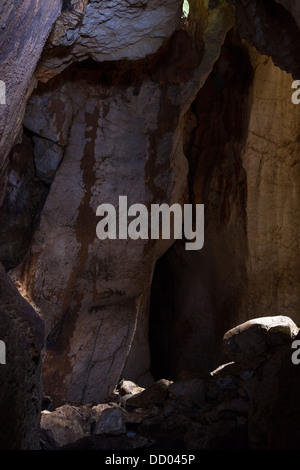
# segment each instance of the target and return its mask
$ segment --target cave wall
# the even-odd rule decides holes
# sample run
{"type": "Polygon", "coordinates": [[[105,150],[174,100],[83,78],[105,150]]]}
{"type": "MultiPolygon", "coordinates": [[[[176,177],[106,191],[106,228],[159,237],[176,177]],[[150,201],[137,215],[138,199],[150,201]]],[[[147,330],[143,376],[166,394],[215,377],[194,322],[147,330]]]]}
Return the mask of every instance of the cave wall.
{"type": "MultiPolygon", "coordinates": [[[[7,101],[11,112],[2,134],[1,174],[4,201],[0,213],[1,260],[22,294],[45,322],[44,391],[53,397],[54,404],[99,402],[112,392],[119,379],[125,377],[144,385],[151,382],[151,354],[149,342],[149,309],[158,343],[168,341],[168,374],[175,379],[210,371],[220,360],[222,334],[233,325],[253,317],[282,314],[299,323],[299,276],[297,265],[299,230],[296,216],[299,199],[298,181],[299,113],[291,101],[291,85],[299,70],[299,57],[294,45],[299,35],[297,9],[292,2],[240,2],[210,1],[191,1],[189,21],[181,22],[181,0],[170,0],[163,5],[155,0],[122,2],[114,0],[110,12],[98,1],[74,1],[64,5],[45,46],[46,39],[61,7],[55,4],[44,15],[40,11],[40,29],[27,41],[26,36],[36,18],[28,15],[26,33],[20,29],[22,59],[29,61],[25,52],[34,47],[24,80],[14,102],[7,101]],[[143,204],[184,202],[205,203],[205,246],[200,252],[187,252],[181,242],[133,240],[99,240],[96,236],[96,208],[101,202],[117,205],[119,195],[128,195],[128,205],[138,202],[143,204]],[[163,257],[172,286],[172,311],[168,320],[160,306],[166,299],[151,291],[151,284],[160,282],[155,273],[156,262],[163,257]],[[283,46],[275,34],[278,22],[270,12],[275,3],[283,14],[283,46]],[[17,161],[21,153],[27,162],[23,169],[17,161]],[[265,26],[259,36],[261,22],[265,26]]],[[[13,70],[4,61],[5,81],[13,70]]]]}
{"type": "MultiPolygon", "coordinates": [[[[176,25],[167,21],[164,36],[143,51],[147,55],[162,43],[159,54],[130,63],[116,62],[119,57],[117,51],[101,66],[95,61],[100,59],[91,51],[88,59],[72,64],[60,73],[49,58],[42,58],[37,70],[38,77],[45,60],[52,71],[51,81],[46,71],[40,85],[29,100],[23,124],[33,143],[34,161],[39,179],[50,178],[51,186],[27,256],[11,275],[44,319],[46,331],[46,344],[44,384],[45,392],[56,398],[54,403],[100,401],[112,392],[119,378],[125,374],[133,379],[149,381],[150,354],[147,335],[149,294],[153,270],[157,259],[170,247],[173,241],[117,240],[99,241],[96,236],[96,208],[101,203],[110,203],[118,207],[118,195],[128,195],[128,205],[137,202],[145,204],[182,202],[186,199],[188,164],[183,151],[183,132],[187,107],[210,72],[228,30],[233,24],[233,13],[225,4],[220,8],[207,9],[201,4],[193,6],[195,18],[201,16],[202,28],[205,32],[202,45],[195,42],[199,35],[199,27],[191,26],[191,33],[181,28],[178,13],[176,25]],[[42,166],[39,151],[48,159],[48,169],[42,166]],[[56,167],[55,178],[50,172],[56,167]]],[[[78,61],[76,52],[82,42],[80,34],[70,62],[78,61]]],[[[135,46],[128,49],[127,59],[136,59],[135,46]]],[[[139,14],[147,21],[149,4],[145,9],[138,8],[139,14]]],[[[159,15],[154,17],[158,28],[162,28],[159,15]]],[[[91,2],[85,11],[95,7],[96,2],[91,2]]],[[[170,11],[174,11],[174,2],[169,2],[170,11]]],[[[127,10],[135,17],[137,9],[127,10]]]]}
{"type": "MultiPolygon", "coordinates": [[[[299,148],[299,110],[291,101],[293,76],[275,66],[271,58],[259,54],[256,49],[241,39],[234,28],[228,35],[212,71],[192,105],[188,118],[187,140],[185,150],[189,163],[190,201],[205,204],[205,243],[203,249],[196,253],[185,251],[183,242],[177,241],[164,257],[171,285],[170,289],[152,295],[153,319],[158,324],[152,338],[162,337],[160,354],[163,358],[164,344],[168,337],[168,349],[172,359],[168,363],[169,378],[175,380],[212,370],[222,359],[221,341],[224,333],[238,323],[262,316],[287,315],[299,325],[299,226],[296,215],[299,207],[298,174],[299,148]],[[168,306],[172,318],[164,336],[159,327],[167,317],[167,310],[164,305],[168,306]],[[174,292],[170,299],[170,290],[174,292]]],[[[160,281],[159,271],[154,280],[156,290],[160,281]]]]}
{"type": "Polygon", "coordinates": [[[50,6],[42,0],[34,0],[30,2],[26,0],[6,0],[0,4],[0,34],[1,50],[0,67],[0,79],[5,83],[6,93],[6,104],[1,106],[0,121],[0,203],[4,197],[7,180],[7,168],[8,154],[20,135],[27,100],[32,92],[36,83],[34,72],[46,41],[51,29],[61,10],[61,0],[53,0],[50,6]]]}

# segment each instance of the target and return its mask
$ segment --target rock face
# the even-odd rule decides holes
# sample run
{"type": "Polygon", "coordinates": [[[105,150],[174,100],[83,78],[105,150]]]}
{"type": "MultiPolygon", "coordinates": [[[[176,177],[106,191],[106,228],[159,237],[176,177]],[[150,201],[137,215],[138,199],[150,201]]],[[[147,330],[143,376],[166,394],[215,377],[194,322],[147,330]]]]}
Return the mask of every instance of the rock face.
{"type": "MultiPolygon", "coordinates": [[[[171,245],[173,241],[123,240],[99,240],[96,235],[96,208],[101,203],[109,203],[118,208],[119,195],[128,195],[128,206],[137,202],[145,204],[183,202],[186,198],[188,164],[183,152],[183,135],[186,107],[193,100],[196,89],[207,77],[218,55],[227,31],[232,25],[233,18],[230,9],[224,5],[221,9],[203,10],[207,16],[202,19],[207,41],[204,49],[195,42],[198,34],[190,35],[184,30],[175,31],[175,23],[169,23],[164,35],[171,36],[161,52],[161,56],[149,63],[147,59],[136,68],[120,64],[116,74],[116,64],[99,66],[94,62],[86,62],[70,68],[47,84],[40,86],[30,99],[24,121],[25,129],[36,139],[53,142],[54,146],[62,147],[63,158],[56,173],[28,254],[21,268],[15,272],[14,276],[40,311],[46,325],[47,353],[45,363],[45,392],[54,397],[57,405],[68,401],[74,403],[98,402],[112,392],[121,375],[136,380],[149,371],[150,361],[148,338],[148,307],[151,278],[156,260],[171,245]],[[61,364],[58,372],[56,366],[58,359],[61,364]]],[[[36,173],[41,177],[41,158],[49,159],[47,151],[38,159],[39,146],[35,146],[35,160],[39,162],[36,173]]],[[[139,10],[144,12],[146,22],[149,9],[139,10]]],[[[197,7],[194,14],[199,16],[201,12],[197,7]]],[[[94,8],[96,1],[88,5],[94,8]]],[[[103,13],[98,9],[99,19],[103,13]]],[[[159,23],[157,15],[152,18],[159,23]]]]}
{"type": "Polygon", "coordinates": [[[3,198],[7,180],[6,166],[9,152],[20,133],[27,100],[35,85],[33,74],[52,26],[61,11],[61,0],[53,0],[50,7],[41,0],[35,0],[29,3],[25,0],[5,0],[0,7],[0,34],[1,50],[5,52],[0,57],[0,80],[5,83],[6,93],[6,104],[1,105],[0,124],[0,203],[3,198]]]}
{"type": "Polygon", "coordinates": [[[298,189],[299,121],[299,108],[291,102],[293,77],[273,65],[272,60],[248,46],[232,31],[228,35],[220,56],[205,84],[197,95],[188,118],[190,132],[186,134],[185,152],[189,159],[191,197],[194,203],[205,203],[205,242],[203,250],[193,253],[186,251],[181,241],[177,241],[160,261],[154,274],[150,312],[150,333],[155,348],[152,353],[155,375],[166,364],[164,375],[174,380],[205,371],[205,367],[215,368],[223,354],[218,346],[225,332],[235,325],[256,317],[287,314],[298,325],[300,321],[298,292],[300,285],[298,265],[299,249],[299,225],[293,216],[297,211],[299,199],[298,189]]]}
{"type": "MultiPolygon", "coordinates": [[[[179,451],[190,450],[296,450],[299,446],[298,422],[299,418],[299,407],[296,400],[291,403],[288,390],[292,390],[292,397],[298,397],[300,382],[297,367],[291,361],[292,341],[291,332],[296,332],[292,319],[275,316],[252,320],[243,325],[239,325],[234,328],[234,336],[237,344],[245,351],[250,344],[264,343],[266,348],[254,351],[241,362],[240,357],[236,356],[237,361],[221,365],[203,380],[196,379],[171,382],[160,380],[144,390],[141,394],[130,395],[124,403],[124,396],[117,393],[112,398],[113,402],[92,406],[71,407],[66,405],[54,411],[42,414],[41,444],[49,448],[78,449],[102,449],[104,439],[107,450],[116,449],[127,449],[147,447],[151,450],[173,449],[179,451]],[[266,344],[266,334],[276,337],[278,331],[284,331],[285,341],[266,344]],[[253,331],[254,326],[260,326],[255,332],[255,339],[253,331]],[[148,399],[140,400],[143,395],[148,399]]],[[[233,331],[225,333],[223,346],[228,349],[228,338],[233,338],[233,331]]],[[[139,389],[136,383],[134,389],[139,389]]]]}
{"type": "Polygon", "coordinates": [[[42,382],[41,378],[42,366],[41,351],[44,345],[44,326],[42,321],[35,311],[21,296],[1,266],[0,271],[0,294],[1,340],[6,344],[6,365],[1,362],[0,371],[0,401],[1,409],[0,432],[0,450],[33,450],[38,448],[39,436],[39,427],[42,393],[42,382]]]}
{"type": "MultiPolygon", "coordinates": [[[[1,58],[0,79],[6,82],[7,105],[0,104],[0,260],[19,291],[15,290],[4,271],[1,275],[5,333],[12,321],[16,323],[15,338],[24,340],[25,353],[21,360],[17,345],[12,357],[14,383],[20,382],[18,403],[25,399],[23,424],[35,429],[40,392],[40,351],[44,341],[43,388],[55,408],[62,405],[62,415],[43,412],[44,446],[66,446],[92,437],[88,445],[116,445],[132,448],[149,444],[147,433],[129,442],[130,425],[163,424],[165,430],[171,429],[174,449],[179,442],[187,448],[211,448],[227,446],[241,435],[241,444],[258,448],[274,445],[275,437],[267,429],[283,390],[269,375],[273,366],[280,377],[290,342],[299,324],[299,200],[299,108],[292,103],[292,82],[300,76],[298,3],[286,0],[211,1],[191,1],[188,19],[181,18],[182,0],[113,0],[109,2],[81,0],[55,1],[49,5],[8,0],[0,7],[1,41],[6,52],[1,58]],[[134,204],[205,204],[205,243],[202,251],[186,251],[183,240],[113,239],[98,240],[96,207],[104,203],[114,204],[117,216],[127,211],[118,197],[126,195],[128,207],[134,204]],[[222,362],[222,337],[229,330],[225,339],[230,360],[235,362],[214,371],[212,383],[205,385],[202,379],[222,362]],[[282,316],[287,334],[269,325],[268,318],[282,316]],[[117,406],[108,407],[100,403],[121,392],[117,406]],[[67,422],[75,421],[75,435],[63,433],[67,422]],[[27,380],[32,386],[34,402],[28,402],[27,380]],[[281,391],[273,398],[268,395],[269,384],[281,391]],[[266,420],[261,410],[268,398],[270,402],[266,420]],[[93,402],[100,404],[98,410],[82,408],[93,402]],[[249,441],[244,439],[247,425],[251,430],[249,441]],[[175,405],[180,407],[174,422],[172,417],[175,405]],[[153,410],[146,417],[145,406],[153,410]],[[252,317],[260,321],[246,323],[252,317]],[[223,427],[222,417],[229,417],[223,427]]],[[[28,441],[17,437],[15,446],[33,448],[37,439],[34,431],[28,441]]]]}
{"type": "Polygon", "coordinates": [[[294,322],[287,317],[279,316],[267,317],[251,320],[227,332],[224,337],[224,345],[225,353],[228,359],[238,363],[244,363],[254,358],[263,354],[269,349],[286,343],[290,343],[292,339],[296,337],[298,333],[298,329],[294,322]]]}
{"type": "Polygon", "coordinates": [[[251,44],[255,46],[260,53],[271,56],[275,65],[279,66],[293,75],[296,80],[300,75],[300,57],[298,48],[294,47],[295,41],[299,41],[300,36],[299,25],[299,10],[296,1],[286,2],[278,2],[274,0],[266,2],[262,0],[252,0],[248,2],[241,2],[237,0],[229,0],[236,8],[236,12],[237,24],[242,37],[248,40],[251,44]],[[280,35],[277,34],[280,30],[280,35]]]}
{"type": "Polygon", "coordinates": [[[155,53],[166,39],[170,37],[179,24],[182,10],[180,0],[166,0],[163,4],[157,0],[128,0],[124,1],[114,0],[107,6],[98,0],[83,2],[88,5],[79,5],[76,1],[71,11],[64,11],[55,24],[37,70],[37,77],[43,80],[63,71],[70,63],[90,58],[98,62],[121,60],[134,60],[143,59],[147,56],[155,53]]]}

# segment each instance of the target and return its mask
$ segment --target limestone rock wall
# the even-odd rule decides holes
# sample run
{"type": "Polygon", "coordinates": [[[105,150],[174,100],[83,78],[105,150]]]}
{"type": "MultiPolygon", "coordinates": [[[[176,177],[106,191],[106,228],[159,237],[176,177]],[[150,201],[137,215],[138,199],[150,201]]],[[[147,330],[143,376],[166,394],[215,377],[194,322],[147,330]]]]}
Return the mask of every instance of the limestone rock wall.
{"type": "Polygon", "coordinates": [[[5,272],[2,266],[0,266],[0,307],[1,329],[1,340],[6,344],[6,365],[1,362],[0,371],[0,403],[1,409],[0,432],[0,450],[34,450],[38,448],[39,440],[39,426],[42,397],[42,384],[41,380],[42,368],[42,361],[41,352],[44,345],[44,328],[43,321],[30,305],[21,296],[5,272]]]}
{"type": "Polygon", "coordinates": [[[209,363],[214,368],[222,357],[221,339],[225,331],[235,324],[261,315],[265,316],[287,314],[299,325],[299,226],[297,216],[299,204],[298,175],[300,114],[298,107],[291,101],[293,77],[274,65],[271,58],[263,56],[243,41],[232,31],[228,36],[211,74],[192,105],[189,120],[193,130],[186,133],[188,140],[185,147],[190,169],[190,197],[195,203],[205,203],[205,244],[202,250],[194,253],[186,251],[181,241],[177,241],[164,257],[164,261],[155,273],[151,309],[152,339],[157,349],[152,353],[159,369],[160,358],[164,357],[169,376],[173,380],[203,372],[209,363]],[[170,286],[166,289],[164,276],[168,276],[170,286]],[[160,330],[159,324],[165,324],[164,330],[160,330]],[[164,349],[168,341],[168,354],[164,349]]]}
{"type": "Polygon", "coordinates": [[[50,8],[48,3],[42,0],[34,0],[30,2],[23,0],[5,0],[0,7],[0,36],[1,50],[0,67],[0,80],[5,83],[6,91],[6,105],[1,105],[0,122],[0,202],[2,202],[7,181],[7,158],[10,150],[15,143],[20,133],[27,100],[32,92],[36,82],[33,75],[47,38],[54,22],[60,13],[61,9],[61,0],[52,0],[50,8]]]}
{"type": "MultiPolygon", "coordinates": [[[[159,30],[164,29],[164,37],[169,39],[157,56],[138,63],[124,64],[117,62],[99,65],[95,62],[101,58],[91,52],[89,61],[76,64],[37,88],[30,98],[24,120],[24,128],[33,138],[35,165],[39,168],[41,156],[37,154],[39,147],[51,166],[51,156],[44,150],[46,144],[58,152],[60,160],[29,251],[22,265],[12,274],[46,322],[46,348],[44,385],[47,393],[55,397],[56,403],[100,401],[111,392],[122,373],[136,379],[143,377],[147,384],[151,378],[149,374],[150,360],[148,338],[148,315],[149,293],[154,266],[157,260],[171,245],[173,241],[123,240],[99,240],[96,235],[96,208],[101,203],[110,203],[117,207],[119,195],[128,195],[128,205],[138,202],[145,204],[182,202],[186,201],[188,165],[183,149],[183,135],[186,109],[193,99],[198,88],[205,80],[218,56],[227,31],[233,24],[232,10],[224,4],[221,8],[207,9],[194,6],[195,19],[201,15],[204,46],[195,42],[200,32],[180,29],[175,22],[161,22],[160,15],[151,15],[159,30]]],[[[157,33],[160,40],[139,53],[144,57],[161,45],[163,38],[157,33]]],[[[148,3],[146,8],[138,10],[148,23],[148,3]]],[[[75,49],[80,47],[81,40],[79,36],[71,60],[77,60],[75,49]]],[[[175,7],[171,1],[169,7],[177,14],[181,1],[175,7]]],[[[136,8],[127,9],[135,22],[136,8]]],[[[97,17],[101,27],[102,9],[98,8],[97,17]]],[[[97,50],[102,51],[102,42],[96,38],[97,50]]],[[[85,15],[97,4],[93,1],[85,11],[85,15]]],[[[117,49],[111,59],[119,57],[117,49]]]]}
{"type": "MultiPolygon", "coordinates": [[[[74,0],[51,5],[35,33],[31,34],[36,17],[31,12],[26,15],[26,33],[20,28],[16,36],[20,44],[17,70],[12,68],[15,51],[8,43],[3,79],[15,86],[14,102],[8,87],[8,105],[3,115],[0,177],[4,199],[0,212],[0,259],[21,293],[45,322],[44,391],[52,397],[54,404],[100,402],[110,394],[121,378],[131,379],[146,387],[152,381],[153,345],[158,344],[157,358],[166,357],[167,379],[184,378],[205,373],[220,363],[220,338],[229,328],[250,318],[282,314],[299,323],[299,275],[297,261],[299,246],[299,226],[297,219],[299,200],[299,110],[291,101],[291,83],[299,74],[299,54],[295,45],[299,39],[298,10],[292,2],[191,1],[188,21],[181,19],[182,1],[172,0],[162,3],[155,0],[102,2],[74,0]],[[138,202],[143,204],[184,202],[205,203],[205,247],[196,253],[184,250],[183,242],[138,240],[99,240],[96,235],[96,207],[102,203],[110,203],[119,209],[119,196],[128,196],[128,205],[138,202]],[[26,61],[26,73],[22,80],[10,79],[13,70],[16,77],[26,61]],[[171,290],[164,293],[162,272],[170,277],[171,290]],[[168,267],[158,275],[154,270],[165,263],[168,267]],[[171,291],[167,305],[159,308],[171,291]],[[11,151],[18,134],[20,143],[11,151]]],[[[3,45],[14,22],[8,8],[3,45]]],[[[45,5],[37,2],[36,10],[42,19],[45,5]]],[[[22,4],[6,3],[22,13],[22,4]]]]}

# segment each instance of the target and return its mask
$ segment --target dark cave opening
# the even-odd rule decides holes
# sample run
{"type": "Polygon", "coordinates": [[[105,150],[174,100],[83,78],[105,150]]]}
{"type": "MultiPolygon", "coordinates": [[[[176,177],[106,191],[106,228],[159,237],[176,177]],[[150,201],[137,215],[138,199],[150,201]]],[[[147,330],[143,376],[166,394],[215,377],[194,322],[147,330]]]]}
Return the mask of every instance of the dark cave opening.
{"type": "Polygon", "coordinates": [[[214,301],[214,290],[212,286],[212,278],[214,274],[207,262],[205,251],[200,250],[199,252],[185,250],[185,243],[181,240],[177,240],[173,246],[157,261],[153,276],[150,296],[149,315],[149,341],[151,365],[150,370],[154,380],[166,379],[173,381],[205,377],[217,366],[220,355],[216,321],[216,307],[214,301]]]}
{"type": "Polygon", "coordinates": [[[155,380],[163,378],[172,379],[171,360],[171,346],[172,326],[175,314],[174,295],[174,286],[171,269],[168,259],[168,252],[157,261],[155,269],[151,288],[149,316],[149,338],[151,362],[151,372],[155,380]]]}

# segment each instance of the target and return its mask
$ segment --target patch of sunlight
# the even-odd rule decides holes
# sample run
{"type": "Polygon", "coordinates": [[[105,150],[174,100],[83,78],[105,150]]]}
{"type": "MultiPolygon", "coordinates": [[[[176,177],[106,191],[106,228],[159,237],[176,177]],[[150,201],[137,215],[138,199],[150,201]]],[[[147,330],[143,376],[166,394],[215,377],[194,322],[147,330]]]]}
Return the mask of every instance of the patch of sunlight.
{"type": "Polygon", "coordinates": [[[190,10],[189,2],[188,0],[184,0],[183,3],[182,12],[182,16],[186,18],[188,18],[189,14],[189,8],[190,10]]]}

